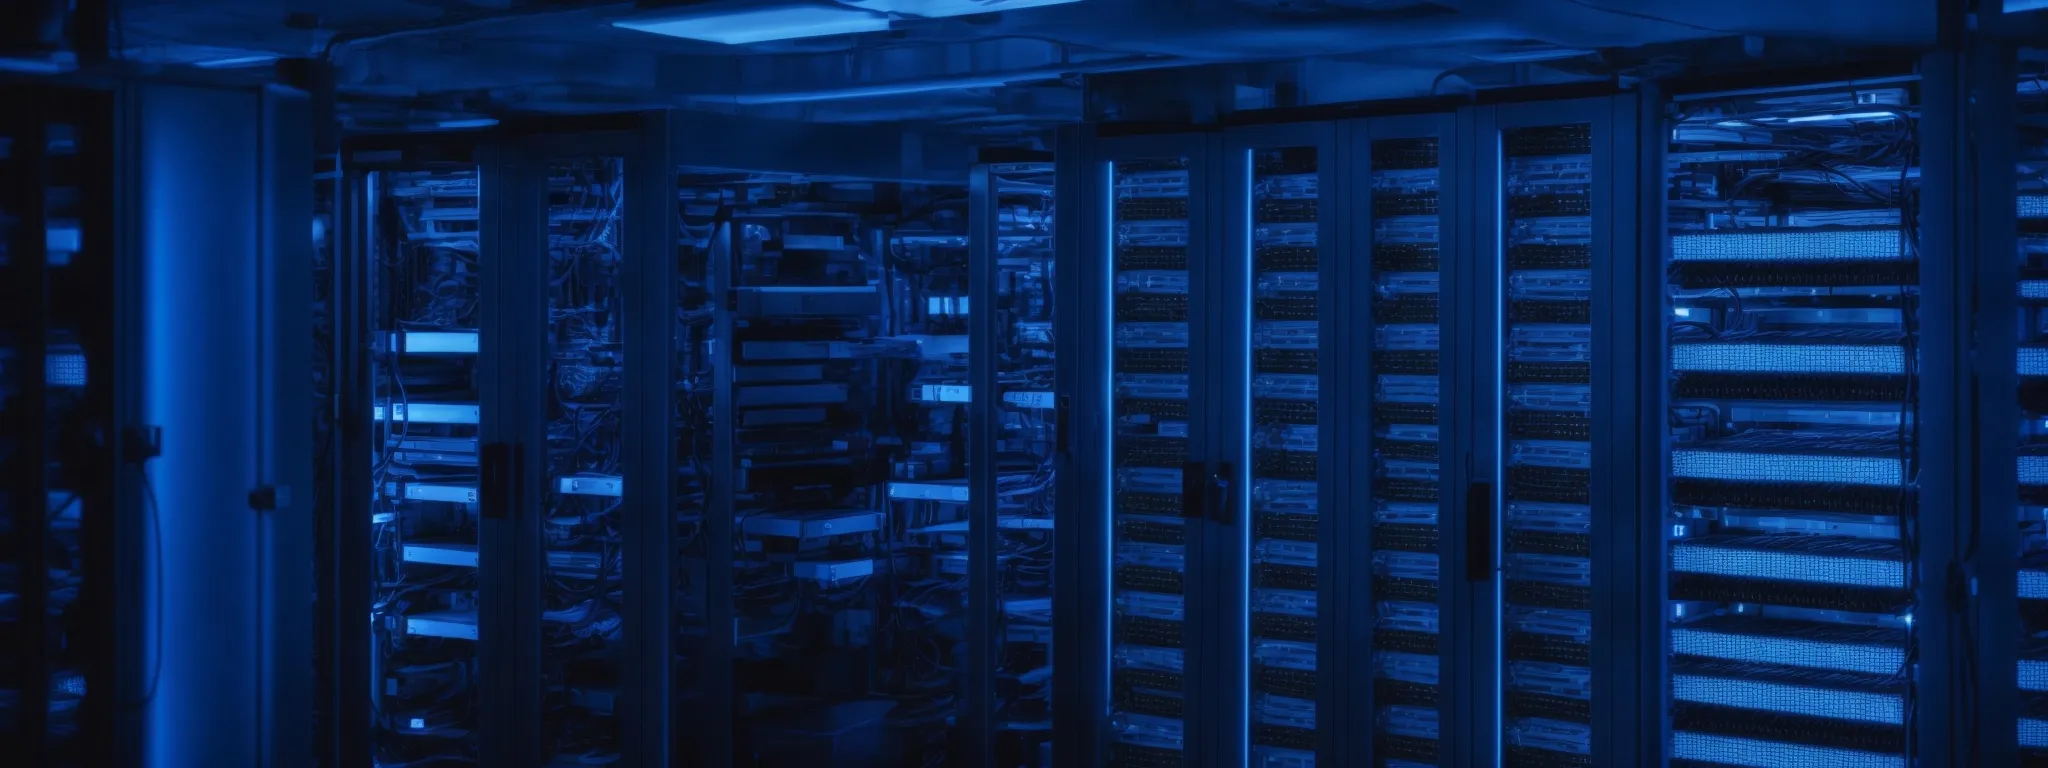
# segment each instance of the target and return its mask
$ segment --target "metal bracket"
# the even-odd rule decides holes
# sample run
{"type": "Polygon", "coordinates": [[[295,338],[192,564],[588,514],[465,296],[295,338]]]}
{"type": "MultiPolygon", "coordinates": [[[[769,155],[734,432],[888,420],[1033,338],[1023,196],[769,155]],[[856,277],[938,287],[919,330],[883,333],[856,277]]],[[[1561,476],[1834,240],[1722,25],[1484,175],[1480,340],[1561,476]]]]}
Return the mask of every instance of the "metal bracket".
{"type": "Polygon", "coordinates": [[[162,427],[154,425],[139,425],[126,428],[122,434],[123,453],[129,463],[140,464],[162,455],[162,427]]]}
{"type": "Polygon", "coordinates": [[[261,486],[250,491],[248,495],[248,505],[253,511],[264,512],[276,511],[291,503],[290,488],[283,486],[261,486]]]}

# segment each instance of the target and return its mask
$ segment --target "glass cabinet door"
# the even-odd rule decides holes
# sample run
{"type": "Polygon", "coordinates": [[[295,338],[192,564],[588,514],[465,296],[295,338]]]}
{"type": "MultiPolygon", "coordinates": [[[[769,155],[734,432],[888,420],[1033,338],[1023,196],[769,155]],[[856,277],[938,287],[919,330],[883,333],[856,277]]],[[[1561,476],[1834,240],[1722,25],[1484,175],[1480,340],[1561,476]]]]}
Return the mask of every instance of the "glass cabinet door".
{"type": "Polygon", "coordinates": [[[1594,211],[1617,202],[1602,198],[1597,182],[1609,172],[1606,126],[1561,106],[1541,105],[1541,109],[1497,126],[1498,216],[1497,286],[1490,302],[1499,319],[1498,377],[1483,393],[1498,410],[1496,451],[1501,481],[1494,499],[1466,510],[1476,526],[1498,526],[1494,553],[1467,553],[1478,558],[1498,557],[1497,650],[1501,763],[1510,766],[1577,766],[1594,764],[1594,674],[1596,517],[1610,513],[1597,507],[1594,437],[1596,398],[1595,270],[1608,268],[1609,240],[1598,231],[1608,220],[1594,211]]]}
{"type": "MultiPolygon", "coordinates": [[[[81,441],[101,411],[92,400],[112,390],[101,380],[88,389],[85,342],[91,320],[85,316],[104,303],[93,298],[112,289],[106,275],[81,265],[81,217],[92,180],[79,148],[85,128],[64,102],[84,103],[86,99],[53,93],[9,94],[28,108],[0,122],[0,470],[8,479],[0,497],[0,650],[0,742],[14,746],[21,760],[54,766],[84,765],[98,749],[88,739],[104,726],[90,721],[86,685],[97,643],[82,643],[77,635],[94,624],[80,598],[86,583],[87,514],[104,515],[110,495],[93,487],[96,471],[86,462],[100,451],[81,441]]],[[[110,681],[95,690],[101,695],[114,691],[110,681]]]]}
{"type": "Polygon", "coordinates": [[[1319,684],[1321,546],[1329,535],[1319,516],[1326,495],[1321,479],[1321,302],[1324,270],[1321,210],[1328,151],[1310,138],[1301,145],[1267,144],[1255,136],[1247,148],[1232,147],[1225,155],[1244,167],[1246,230],[1238,257],[1249,260],[1242,301],[1250,306],[1250,335],[1239,363],[1249,378],[1248,401],[1236,407],[1247,421],[1239,466],[1249,467],[1245,501],[1229,502],[1250,512],[1247,520],[1222,519],[1244,531],[1247,575],[1245,617],[1246,726],[1250,765],[1266,768],[1308,768],[1317,764],[1319,684]]]}
{"type": "Polygon", "coordinates": [[[1107,164],[1105,281],[1109,286],[1109,321],[1100,328],[1108,334],[1110,431],[1103,439],[1108,497],[1109,692],[1107,729],[1111,765],[1135,768],[1190,765],[1189,726],[1197,703],[1187,693],[1197,680],[1188,649],[1198,635],[1191,631],[1189,545],[1202,534],[1201,503],[1211,494],[1207,469],[1195,458],[1197,377],[1191,360],[1197,262],[1204,227],[1197,220],[1190,156],[1163,154],[1115,160],[1107,164]]]}
{"type": "Polygon", "coordinates": [[[1059,434],[1066,409],[1056,389],[1055,298],[1055,177],[1052,163],[1017,163],[985,166],[974,235],[987,243],[975,251],[976,285],[988,299],[986,326],[994,331],[971,376],[991,390],[980,416],[988,431],[975,445],[989,452],[979,457],[976,494],[987,492],[991,501],[977,504],[977,520],[994,528],[985,534],[992,566],[989,642],[993,645],[990,714],[995,768],[1052,768],[1053,716],[1055,526],[1070,524],[1056,515],[1056,452],[1073,436],[1059,434]]]}
{"type": "Polygon", "coordinates": [[[1344,507],[1368,515],[1366,545],[1353,568],[1369,568],[1370,649],[1344,649],[1371,669],[1371,753],[1387,768],[1415,768],[1448,764],[1451,756],[1439,739],[1449,698],[1442,689],[1443,658],[1453,644],[1446,635],[1461,624],[1443,621],[1449,590],[1442,588],[1441,557],[1447,545],[1443,435],[1450,433],[1442,350],[1446,229],[1453,198],[1445,193],[1444,174],[1451,153],[1440,133],[1446,120],[1429,119],[1410,131],[1382,130],[1373,122],[1366,146],[1369,180],[1350,187],[1370,197],[1368,227],[1353,236],[1366,242],[1371,305],[1368,313],[1352,312],[1370,320],[1354,336],[1366,352],[1368,377],[1351,388],[1371,399],[1358,405],[1367,412],[1347,424],[1369,424],[1369,435],[1355,436],[1353,450],[1370,454],[1370,475],[1350,481],[1368,502],[1344,507]]]}
{"type": "Polygon", "coordinates": [[[628,524],[623,506],[622,426],[626,369],[623,309],[627,290],[620,278],[625,249],[625,163],[615,156],[553,160],[547,165],[543,286],[545,305],[543,397],[528,406],[540,409],[545,443],[540,492],[540,561],[526,565],[538,572],[543,763],[558,765],[601,764],[621,758],[621,728],[617,706],[621,685],[624,626],[621,553],[628,524]]]}
{"type": "Polygon", "coordinates": [[[370,365],[375,404],[368,415],[375,459],[371,468],[371,601],[370,642],[374,761],[383,764],[476,760],[478,754],[479,614],[480,423],[484,414],[478,364],[482,265],[478,169],[472,165],[372,172],[366,185],[368,302],[374,348],[370,365]]]}
{"type": "Polygon", "coordinates": [[[686,236],[711,238],[713,295],[726,301],[715,331],[718,440],[727,442],[712,498],[731,500],[706,514],[731,516],[730,555],[727,582],[731,629],[713,629],[709,643],[732,642],[730,669],[705,672],[732,675],[735,766],[832,765],[869,760],[908,765],[945,764],[984,736],[962,729],[968,614],[972,535],[968,429],[970,312],[985,311],[970,301],[966,194],[959,186],[809,180],[796,177],[702,173],[680,177],[686,236]]]}
{"type": "Polygon", "coordinates": [[[1671,132],[1668,158],[1668,509],[1664,510],[1666,700],[1672,765],[1913,765],[1915,558],[1919,257],[1916,240],[1918,163],[1916,83],[1690,99],[1671,132]]]}
{"type": "Polygon", "coordinates": [[[42,269],[29,255],[41,253],[38,244],[26,240],[36,229],[22,220],[34,203],[28,199],[41,157],[27,146],[40,131],[11,119],[0,123],[0,285],[12,310],[0,316],[0,465],[13,477],[24,476],[29,482],[11,482],[0,498],[0,525],[4,525],[9,542],[0,554],[0,599],[4,599],[4,613],[0,613],[0,647],[10,648],[16,661],[0,666],[0,734],[13,744],[30,744],[24,731],[34,719],[25,717],[24,687],[40,664],[28,644],[42,632],[20,608],[29,581],[21,576],[41,547],[38,524],[51,501],[67,498],[50,494],[42,471],[17,472],[16,467],[43,464],[37,438],[42,432],[40,409],[35,403],[31,358],[43,347],[38,328],[43,311],[35,297],[41,296],[42,269]]]}

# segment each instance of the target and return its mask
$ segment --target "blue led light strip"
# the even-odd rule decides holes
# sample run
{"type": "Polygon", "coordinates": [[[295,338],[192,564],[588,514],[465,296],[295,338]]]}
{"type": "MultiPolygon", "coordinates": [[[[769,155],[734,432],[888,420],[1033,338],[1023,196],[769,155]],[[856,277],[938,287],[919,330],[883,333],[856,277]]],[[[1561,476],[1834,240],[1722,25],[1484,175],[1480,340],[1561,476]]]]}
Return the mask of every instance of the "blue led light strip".
{"type": "Polygon", "coordinates": [[[1895,561],[1761,550],[1737,550],[1724,548],[1691,546],[1682,543],[1672,548],[1672,568],[1676,572],[1779,581],[1882,588],[1902,588],[1906,587],[1904,563],[1895,561]]]}
{"type": "Polygon", "coordinates": [[[1888,457],[1821,456],[1752,452],[1733,452],[1682,450],[1671,453],[1671,473],[1677,477],[1759,482],[1820,482],[1878,486],[1899,486],[1904,480],[1903,464],[1900,459],[1888,457]]]}
{"type": "Polygon", "coordinates": [[[1896,260],[1902,257],[1903,249],[1898,229],[1893,227],[1862,229],[1775,230],[1760,232],[1725,230],[1706,233],[1685,233],[1672,236],[1672,261],[1777,261],[1896,260]]]}
{"type": "MultiPolygon", "coordinates": [[[[1799,685],[1761,680],[1738,679],[1679,674],[1673,676],[1673,696],[1676,700],[1748,710],[1778,712],[1828,719],[1900,725],[1905,723],[1905,698],[1901,695],[1799,685]]],[[[1770,764],[1786,764],[1781,760],[1770,764]]]]}
{"type": "MultiPolygon", "coordinates": [[[[1672,363],[1674,370],[1682,372],[1751,372],[1837,374],[1896,375],[1904,372],[1904,348],[1892,345],[1756,344],[1726,343],[1687,343],[1672,345],[1672,363]]],[[[2048,356],[2044,356],[2043,367],[2048,371],[2048,356]]]]}
{"type": "Polygon", "coordinates": [[[2036,195],[2024,195],[2017,198],[2017,217],[2021,219],[2031,219],[2048,218],[2048,196],[2036,195]]]}
{"type": "Polygon", "coordinates": [[[1872,753],[1816,746],[1765,741],[1727,736],[1680,731],[1673,734],[1673,758],[1739,766],[1796,765],[1827,765],[1833,768],[1905,768],[1907,762],[1903,756],[1872,753]]]}

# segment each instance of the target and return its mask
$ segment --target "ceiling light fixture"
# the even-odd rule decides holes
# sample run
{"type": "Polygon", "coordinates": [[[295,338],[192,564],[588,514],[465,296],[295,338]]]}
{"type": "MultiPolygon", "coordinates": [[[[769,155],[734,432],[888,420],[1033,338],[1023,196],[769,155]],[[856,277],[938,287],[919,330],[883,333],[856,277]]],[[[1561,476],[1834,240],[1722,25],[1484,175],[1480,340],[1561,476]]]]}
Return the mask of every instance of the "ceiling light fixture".
{"type": "Polygon", "coordinates": [[[864,10],[841,5],[810,2],[785,2],[770,6],[721,4],[717,7],[705,8],[696,6],[655,16],[614,21],[612,26],[667,36],[733,45],[824,36],[886,31],[890,23],[887,17],[864,10]]]}
{"type": "Polygon", "coordinates": [[[259,54],[220,58],[194,62],[194,66],[210,69],[218,69],[248,67],[270,64],[279,60],[279,56],[267,54],[259,54]]]}
{"type": "Polygon", "coordinates": [[[1888,120],[1897,119],[1898,115],[1890,112],[1859,112],[1857,113],[1805,115],[1790,117],[1783,121],[1789,123],[1826,122],[1868,120],[1888,120]]]}
{"type": "Polygon", "coordinates": [[[484,128],[494,126],[500,122],[496,119],[485,117],[485,118],[451,119],[438,121],[434,126],[444,129],[461,129],[484,128]]]}
{"type": "Polygon", "coordinates": [[[1079,0],[841,0],[844,4],[877,12],[931,18],[940,18],[1015,10],[1073,3],[1079,0]]]}

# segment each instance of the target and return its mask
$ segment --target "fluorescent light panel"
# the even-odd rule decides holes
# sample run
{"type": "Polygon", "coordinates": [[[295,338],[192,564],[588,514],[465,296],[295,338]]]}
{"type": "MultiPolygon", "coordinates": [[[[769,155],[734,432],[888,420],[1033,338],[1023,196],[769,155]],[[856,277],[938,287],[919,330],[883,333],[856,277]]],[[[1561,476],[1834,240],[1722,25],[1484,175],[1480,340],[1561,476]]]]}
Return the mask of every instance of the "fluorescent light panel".
{"type": "Polygon", "coordinates": [[[194,62],[194,66],[211,69],[218,69],[259,66],[273,63],[279,60],[278,56],[271,54],[255,54],[211,59],[194,62]]]}
{"type": "Polygon", "coordinates": [[[1825,122],[1840,121],[1867,120],[1897,119],[1897,115],[1889,112],[1860,112],[1856,113],[1823,114],[1806,115],[1787,118],[1784,122],[1789,123],[1825,122]]]}
{"type": "Polygon", "coordinates": [[[886,31],[890,23],[888,17],[849,7],[808,3],[792,3],[778,6],[700,10],[647,18],[615,21],[612,26],[667,36],[733,45],[824,36],[886,31]]]}
{"type": "Polygon", "coordinates": [[[882,13],[898,14],[930,18],[940,18],[1032,8],[1072,3],[1079,0],[848,0],[847,4],[882,13]]]}

